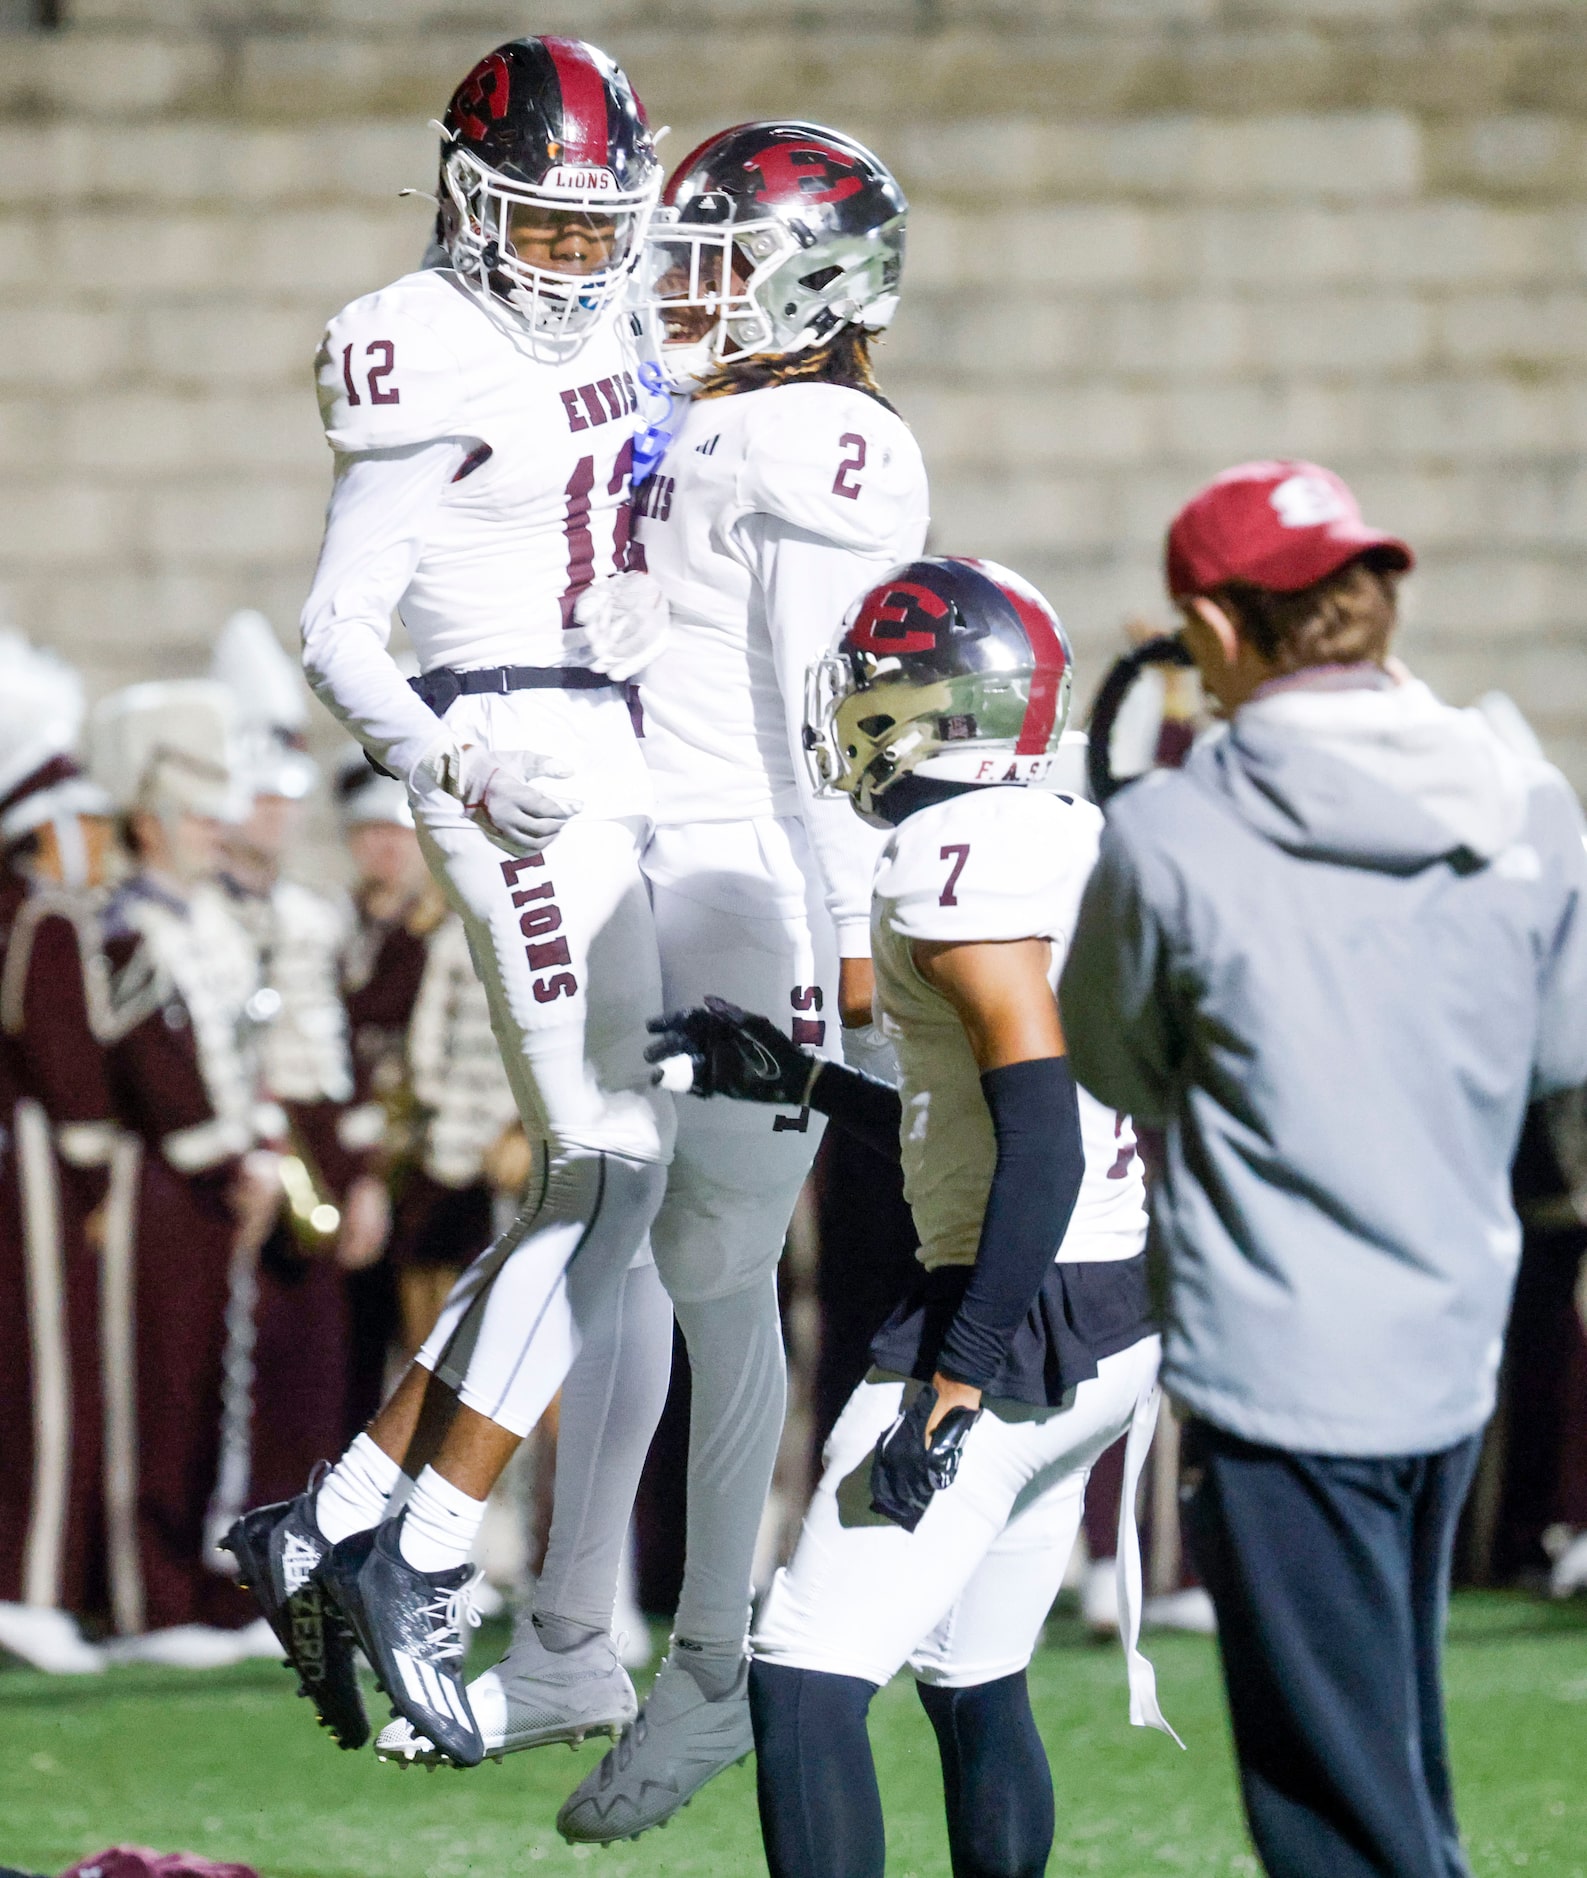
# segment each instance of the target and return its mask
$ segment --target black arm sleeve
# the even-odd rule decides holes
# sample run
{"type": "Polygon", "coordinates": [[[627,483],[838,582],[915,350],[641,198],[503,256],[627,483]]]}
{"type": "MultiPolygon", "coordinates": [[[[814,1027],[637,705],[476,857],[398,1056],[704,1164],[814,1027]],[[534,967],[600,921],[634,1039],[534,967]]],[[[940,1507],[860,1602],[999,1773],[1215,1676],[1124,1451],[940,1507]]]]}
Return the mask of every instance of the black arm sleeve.
{"type": "Polygon", "coordinates": [[[1036,1300],[1067,1229],[1081,1186],[1084,1164],[1076,1085],[1066,1057],[1037,1059],[985,1071],[980,1080],[996,1133],[997,1158],[973,1273],[941,1348],[937,1369],[945,1376],[976,1387],[986,1387],[1005,1356],[1008,1342],[1036,1300]]]}
{"type": "Polygon", "coordinates": [[[896,1162],[900,1156],[901,1099],[895,1087],[859,1071],[833,1063],[824,1063],[813,1079],[807,1095],[808,1105],[872,1149],[896,1162]]]}

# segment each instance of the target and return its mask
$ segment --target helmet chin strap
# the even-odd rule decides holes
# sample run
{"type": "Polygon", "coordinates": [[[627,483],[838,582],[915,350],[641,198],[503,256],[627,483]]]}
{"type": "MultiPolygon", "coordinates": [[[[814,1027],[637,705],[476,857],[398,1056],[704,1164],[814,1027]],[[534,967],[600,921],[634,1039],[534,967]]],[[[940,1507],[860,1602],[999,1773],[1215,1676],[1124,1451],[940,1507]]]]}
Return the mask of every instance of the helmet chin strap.
{"type": "Polygon", "coordinates": [[[973,791],[997,784],[980,784],[927,776],[912,772],[900,777],[879,795],[867,791],[867,807],[872,815],[896,828],[909,815],[919,810],[973,791]]]}

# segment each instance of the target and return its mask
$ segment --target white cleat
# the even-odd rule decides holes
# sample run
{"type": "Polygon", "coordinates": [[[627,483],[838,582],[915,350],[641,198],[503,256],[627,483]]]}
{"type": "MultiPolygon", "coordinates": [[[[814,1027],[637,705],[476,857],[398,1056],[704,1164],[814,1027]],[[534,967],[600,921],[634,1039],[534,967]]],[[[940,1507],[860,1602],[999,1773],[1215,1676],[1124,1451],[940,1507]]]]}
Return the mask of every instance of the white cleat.
{"type": "Polygon", "coordinates": [[[1215,1636],[1217,1632],[1217,1621],[1210,1595],[1203,1587],[1191,1587],[1146,1599],[1143,1606],[1142,1621],[1145,1628],[1178,1631],[1196,1635],[1215,1636]]]}
{"type": "Polygon", "coordinates": [[[230,1667],[251,1659],[281,1657],[281,1646],[269,1624],[261,1617],[249,1625],[234,1630],[198,1624],[186,1624],[111,1640],[103,1647],[107,1660],[115,1664],[140,1664],[196,1670],[230,1667]]]}
{"type": "Polygon", "coordinates": [[[0,1603],[0,1653],[8,1654],[38,1670],[53,1674],[90,1674],[102,1672],[106,1666],[105,1654],[82,1637],[74,1620],[69,1614],[56,1608],[14,1603],[0,1603]]]}
{"type": "Polygon", "coordinates": [[[642,1711],[600,1763],[571,1794],[557,1815],[557,1830],[568,1842],[602,1844],[634,1837],[667,1821],[714,1777],[747,1758],[754,1748],[747,1689],[748,1659],[743,1662],[733,1690],[720,1700],[708,1701],[688,1671],[668,1656],[662,1665],[642,1711]]]}
{"type": "MultiPolygon", "coordinates": [[[[486,1757],[499,1760],[507,1753],[563,1742],[576,1746],[589,1735],[605,1733],[615,1739],[637,1714],[636,1692],[608,1636],[594,1636],[567,1652],[552,1652],[545,1647],[531,1620],[523,1620],[503,1660],[467,1685],[468,1703],[483,1740],[486,1757]]],[[[405,1720],[397,1719],[381,1732],[374,1747],[379,1758],[407,1765],[450,1764],[405,1720]]]]}
{"type": "Polygon", "coordinates": [[[1091,1635],[1098,1640],[1116,1638],[1119,1630],[1116,1560],[1110,1557],[1090,1561],[1086,1567],[1081,1587],[1081,1611],[1082,1619],[1091,1635]]]}
{"type": "Polygon", "coordinates": [[[1570,1538],[1554,1559],[1550,1579],[1550,1593],[1554,1598],[1563,1599],[1587,1589],[1587,1529],[1570,1538]]]}

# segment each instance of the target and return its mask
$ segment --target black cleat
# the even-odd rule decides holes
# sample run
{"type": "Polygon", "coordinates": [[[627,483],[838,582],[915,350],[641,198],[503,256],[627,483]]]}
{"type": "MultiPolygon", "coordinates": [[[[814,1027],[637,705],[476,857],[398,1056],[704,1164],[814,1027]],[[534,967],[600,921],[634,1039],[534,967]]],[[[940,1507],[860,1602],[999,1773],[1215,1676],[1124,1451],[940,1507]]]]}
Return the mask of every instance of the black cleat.
{"type": "Polygon", "coordinates": [[[422,1573],[400,1557],[401,1514],[371,1530],[353,1535],[331,1548],[319,1566],[315,1580],[365,1653],[394,1711],[448,1759],[463,1768],[478,1765],[485,1757],[485,1745],[468,1704],[464,1680],[463,1621],[477,1622],[466,1595],[478,1573],[468,1564],[440,1573],[422,1573]]]}
{"type": "Polygon", "coordinates": [[[299,1679],[301,1692],[312,1700],[319,1719],[343,1749],[361,1749],[371,1735],[349,1640],[331,1611],[313,1574],[330,1547],[315,1522],[312,1488],[291,1500],[256,1508],[236,1521],[220,1544],[238,1560],[240,1578],[275,1633],[299,1679]]]}

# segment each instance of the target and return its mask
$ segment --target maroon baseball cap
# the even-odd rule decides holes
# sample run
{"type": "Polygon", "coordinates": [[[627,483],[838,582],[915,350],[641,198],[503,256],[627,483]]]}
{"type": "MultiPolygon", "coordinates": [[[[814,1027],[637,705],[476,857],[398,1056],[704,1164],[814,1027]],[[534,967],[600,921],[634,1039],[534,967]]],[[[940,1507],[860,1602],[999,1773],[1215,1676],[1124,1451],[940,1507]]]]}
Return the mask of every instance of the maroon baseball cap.
{"type": "Polygon", "coordinates": [[[1276,592],[1293,592],[1320,581],[1360,555],[1371,552],[1387,567],[1404,572],[1414,566],[1414,555],[1406,542],[1365,525],[1356,497],[1342,479],[1324,467],[1301,460],[1270,460],[1245,463],[1222,473],[1189,500],[1174,519],[1167,537],[1166,568],[1169,591],[1175,599],[1206,593],[1234,580],[1276,592]]]}

